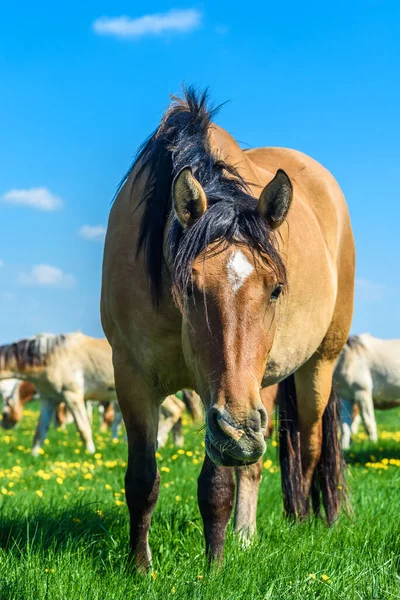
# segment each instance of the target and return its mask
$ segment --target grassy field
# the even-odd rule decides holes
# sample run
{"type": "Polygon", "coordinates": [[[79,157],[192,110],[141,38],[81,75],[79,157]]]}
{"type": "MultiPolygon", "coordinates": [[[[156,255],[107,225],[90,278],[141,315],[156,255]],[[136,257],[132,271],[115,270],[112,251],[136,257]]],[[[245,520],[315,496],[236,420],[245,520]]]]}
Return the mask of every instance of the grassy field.
{"type": "Polygon", "coordinates": [[[111,443],[109,434],[99,434],[98,418],[95,422],[97,455],[87,456],[73,426],[64,431],[52,429],[42,455],[35,460],[30,454],[32,433],[39,409],[33,404],[18,429],[11,432],[0,430],[1,467],[0,472],[0,598],[6,600],[54,599],[83,600],[175,598],[180,599],[339,599],[400,599],[400,411],[378,414],[380,437],[377,446],[370,445],[361,434],[348,457],[348,476],[355,516],[352,520],[343,515],[330,530],[319,521],[294,526],[283,519],[276,442],[270,443],[265,459],[258,513],[258,538],[248,550],[242,550],[232,532],[228,532],[224,568],[207,570],[204,559],[202,525],[196,502],[196,482],[203,454],[202,435],[187,425],[184,450],[178,450],[170,445],[161,451],[159,457],[162,479],[160,498],[154,515],[151,536],[154,563],[152,572],[144,577],[127,571],[128,515],[124,500],[124,473],[127,447],[122,438],[116,443],[111,443]]]}

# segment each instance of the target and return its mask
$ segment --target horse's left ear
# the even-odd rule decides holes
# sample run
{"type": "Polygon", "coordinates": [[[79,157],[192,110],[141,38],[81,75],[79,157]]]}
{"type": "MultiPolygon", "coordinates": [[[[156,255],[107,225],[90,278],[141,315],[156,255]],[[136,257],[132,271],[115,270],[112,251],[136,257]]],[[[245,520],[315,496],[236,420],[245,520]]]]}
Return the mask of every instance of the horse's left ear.
{"type": "Polygon", "coordinates": [[[201,185],[194,176],[190,167],[184,167],[176,176],[172,185],[172,195],[175,212],[181,224],[185,229],[196,222],[207,210],[207,200],[206,195],[201,185]]]}
{"type": "Polygon", "coordinates": [[[263,190],[258,201],[257,208],[260,215],[265,218],[272,229],[278,228],[284,221],[288,213],[293,197],[293,187],[290,178],[283,169],[279,169],[273,179],[263,190]]]}

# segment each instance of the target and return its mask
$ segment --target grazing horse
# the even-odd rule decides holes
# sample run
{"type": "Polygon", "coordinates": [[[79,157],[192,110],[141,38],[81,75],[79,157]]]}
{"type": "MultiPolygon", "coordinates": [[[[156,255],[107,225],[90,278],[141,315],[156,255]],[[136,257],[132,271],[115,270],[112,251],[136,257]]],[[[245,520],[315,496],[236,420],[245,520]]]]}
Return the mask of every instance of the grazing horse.
{"type": "Polygon", "coordinates": [[[350,433],[356,433],[361,418],[371,441],[375,443],[378,439],[374,408],[387,409],[400,406],[400,340],[384,340],[376,338],[368,334],[363,334],[349,337],[345,346],[339,357],[335,370],[334,377],[336,388],[342,403],[342,449],[349,449],[351,440],[350,433]],[[352,416],[355,406],[359,407],[360,415],[356,414],[352,423],[352,416]]]}
{"type": "Polygon", "coordinates": [[[63,402],[73,416],[78,430],[85,444],[87,450],[91,453],[95,452],[90,423],[85,404],[85,400],[106,401],[115,400],[115,388],[110,346],[106,339],[94,339],[79,332],[63,335],[43,334],[0,347],[0,379],[15,377],[33,383],[40,396],[41,409],[39,421],[34,438],[32,452],[34,456],[38,454],[58,405],[63,402]]]}
{"type": "Polygon", "coordinates": [[[0,395],[3,399],[2,420],[1,424],[3,428],[8,429],[15,427],[20,421],[22,419],[24,407],[36,394],[36,389],[34,385],[28,381],[21,381],[17,379],[7,379],[0,382],[0,395]]]}
{"type": "Polygon", "coordinates": [[[110,213],[104,252],[101,308],[103,328],[113,350],[116,390],[128,434],[128,462],[125,488],[130,517],[130,543],[137,567],[145,570],[152,561],[147,537],[159,490],[159,476],[155,457],[159,408],[163,397],[187,386],[197,390],[206,409],[206,454],[198,485],[198,501],[203,520],[207,554],[212,559],[222,558],[226,528],[234,505],[234,469],[238,480],[236,531],[254,534],[256,493],[250,495],[249,488],[258,488],[268,417],[259,391],[280,381],[280,455],[285,513],[299,519],[309,513],[311,491],[314,509],[318,513],[321,496],[329,524],[338,516],[342,492],[342,457],[338,433],[337,400],[332,391],[332,376],[335,362],[348,337],[353,309],[354,281],[354,244],[346,202],[335,178],[319,164],[301,152],[280,148],[262,148],[244,151],[227,132],[212,122],[213,112],[207,108],[206,96],[189,89],[183,99],[175,98],[154,134],[146,141],[120,187],[110,213]]]}

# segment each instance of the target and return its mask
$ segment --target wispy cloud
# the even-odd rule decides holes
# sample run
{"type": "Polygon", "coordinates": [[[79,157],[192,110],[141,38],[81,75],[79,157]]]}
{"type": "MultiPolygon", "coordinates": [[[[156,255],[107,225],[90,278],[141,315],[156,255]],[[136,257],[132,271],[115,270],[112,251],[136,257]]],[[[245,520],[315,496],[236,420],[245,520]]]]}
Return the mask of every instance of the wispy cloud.
{"type": "Polygon", "coordinates": [[[104,239],[106,231],[105,227],[100,225],[93,226],[85,225],[80,228],[78,232],[81,237],[87,240],[94,241],[101,241],[104,239]]]}
{"type": "Polygon", "coordinates": [[[26,206],[34,209],[51,212],[61,208],[63,204],[61,198],[53,194],[46,188],[41,187],[43,188],[17,189],[13,189],[4,194],[2,198],[3,201],[9,204],[26,206]]]}
{"type": "Polygon", "coordinates": [[[164,13],[151,14],[142,16],[138,18],[131,18],[127,16],[111,17],[102,17],[95,20],[93,24],[93,30],[100,35],[105,35],[128,39],[131,38],[137,38],[148,35],[159,35],[168,32],[189,32],[195,30],[200,26],[202,19],[202,13],[195,9],[187,9],[185,10],[174,10],[164,13]]]}
{"type": "Polygon", "coordinates": [[[20,272],[18,276],[18,280],[21,285],[58,287],[69,288],[75,286],[75,280],[73,275],[64,273],[60,268],[51,265],[43,264],[34,265],[28,273],[20,272]]]}
{"type": "Polygon", "coordinates": [[[382,284],[379,284],[367,279],[357,279],[355,283],[356,297],[358,299],[366,301],[375,302],[381,301],[384,297],[387,290],[386,286],[382,284]]]}

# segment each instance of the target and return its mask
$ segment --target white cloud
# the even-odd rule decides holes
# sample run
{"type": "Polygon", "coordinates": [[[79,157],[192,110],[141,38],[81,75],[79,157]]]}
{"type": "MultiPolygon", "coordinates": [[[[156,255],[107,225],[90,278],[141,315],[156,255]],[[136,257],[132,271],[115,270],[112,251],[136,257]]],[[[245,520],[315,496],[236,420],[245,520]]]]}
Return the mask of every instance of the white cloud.
{"type": "Polygon", "coordinates": [[[164,13],[145,15],[141,17],[134,19],[127,16],[113,17],[102,17],[95,20],[93,24],[93,30],[100,35],[108,35],[120,38],[137,38],[147,35],[159,35],[166,32],[187,32],[192,31],[200,26],[202,18],[202,13],[195,9],[187,9],[185,10],[174,10],[164,13]]]}
{"type": "Polygon", "coordinates": [[[17,189],[12,189],[3,195],[3,201],[9,204],[28,206],[28,207],[44,211],[54,211],[60,209],[63,205],[61,198],[53,194],[46,188],[41,187],[43,188],[17,189]]]}
{"type": "Polygon", "coordinates": [[[78,232],[81,237],[88,240],[93,241],[103,241],[106,231],[105,227],[99,225],[95,226],[85,225],[80,228],[78,232]]]}
{"type": "Polygon", "coordinates": [[[75,280],[72,274],[66,274],[59,268],[54,266],[43,264],[34,265],[28,273],[21,272],[18,276],[18,280],[21,285],[32,285],[69,288],[75,286],[75,280]]]}
{"type": "Polygon", "coordinates": [[[387,290],[385,285],[376,283],[371,281],[367,279],[356,279],[355,286],[356,295],[356,299],[375,302],[381,301],[384,297],[387,290]]]}

